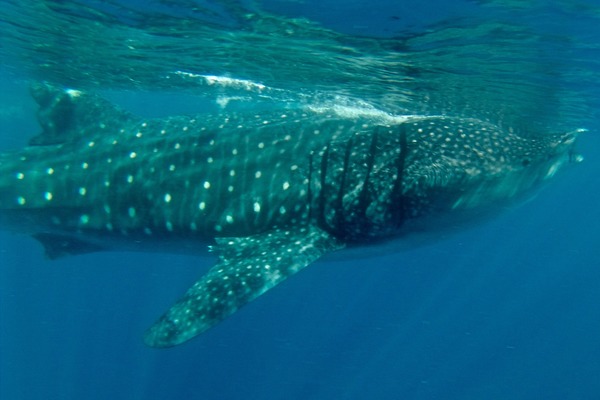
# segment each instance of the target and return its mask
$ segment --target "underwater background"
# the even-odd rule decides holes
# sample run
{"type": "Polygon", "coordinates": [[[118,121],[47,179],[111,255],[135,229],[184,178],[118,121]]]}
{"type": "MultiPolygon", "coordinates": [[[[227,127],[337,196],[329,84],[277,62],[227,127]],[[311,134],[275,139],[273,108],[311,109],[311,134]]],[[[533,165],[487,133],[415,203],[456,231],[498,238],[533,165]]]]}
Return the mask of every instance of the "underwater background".
{"type": "Polygon", "coordinates": [[[586,159],[557,176],[538,196],[490,221],[425,247],[353,262],[319,262],[263,296],[210,331],[183,345],[163,351],[143,346],[142,332],[213,264],[213,259],[157,253],[101,253],[47,261],[41,245],[31,238],[0,231],[0,400],[140,399],[600,399],[600,5],[593,1],[434,0],[429,2],[348,0],[96,1],[2,0],[0,10],[0,152],[21,148],[39,131],[35,106],[27,91],[31,82],[45,81],[98,93],[129,110],[148,117],[267,109],[277,105],[305,105],[396,114],[443,114],[484,119],[516,131],[540,134],[587,128],[577,147],[586,159]]]}

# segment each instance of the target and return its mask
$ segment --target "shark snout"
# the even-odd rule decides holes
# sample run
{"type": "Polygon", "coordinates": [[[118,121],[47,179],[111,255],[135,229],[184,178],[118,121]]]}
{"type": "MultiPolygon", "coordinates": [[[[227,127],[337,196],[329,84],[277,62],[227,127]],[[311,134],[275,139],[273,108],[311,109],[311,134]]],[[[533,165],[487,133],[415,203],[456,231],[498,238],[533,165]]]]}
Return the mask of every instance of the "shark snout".
{"type": "Polygon", "coordinates": [[[583,155],[579,153],[576,149],[576,145],[579,135],[583,133],[589,131],[585,128],[581,128],[567,133],[563,137],[563,145],[568,147],[568,161],[571,163],[578,163],[583,161],[584,159],[583,155]]]}
{"type": "Polygon", "coordinates": [[[588,131],[587,129],[582,128],[561,134],[550,143],[550,147],[554,156],[550,155],[550,158],[558,157],[570,163],[578,163],[583,161],[583,157],[576,149],[577,140],[580,135],[581,134],[588,131]]]}

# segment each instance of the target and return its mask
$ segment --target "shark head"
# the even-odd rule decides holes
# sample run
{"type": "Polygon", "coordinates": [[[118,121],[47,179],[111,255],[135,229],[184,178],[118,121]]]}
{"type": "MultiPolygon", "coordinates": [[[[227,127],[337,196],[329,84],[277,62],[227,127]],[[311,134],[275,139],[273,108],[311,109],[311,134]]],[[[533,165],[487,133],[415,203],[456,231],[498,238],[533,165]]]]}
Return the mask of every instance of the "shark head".
{"type": "Polygon", "coordinates": [[[322,202],[322,225],[348,241],[358,240],[362,243],[366,237],[376,240],[412,235],[417,231],[439,230],[444,225],[459,225],[489,214],[528,197],[565,166],[583,159],[574,149],[577,138],[584,129],[554,135],[524,136],[482,120],[437,116],[413,118],[401,123],[379,127],[332,144],[328,149],[321,162],[326,170],[321,174],[326,174],[320,196],[329,200],[322,202]]]}
{"type": "Polygon", "coordinates": [[[408,168],[404,191],[405,197],[410,199],[410,210],[416,216],[444,214],[468,221],[471,216],[486,215],[488,210],[497,211],[510,204],[519,202],[535,193],[547,181],[567,165],[582,161],[583,157],[574,150],[578,136],[586,130],[582,129],[560,134],[534,135],[518,135],[510,131],[501,130],[496,126],[481,121],[446,119],[436,123],[436,139],[420,142],[415,153],[427,154],[423,160],[415,160],[408,168]]]}
{"type": "Polygon", "coordinates": [[[525,169],[532,165],[532,173],[536,174],[544,180],[552,177],[566,165],[583,161],[583,156],[576,151],[576,142],[580,134],[586,132],[586,129],[579,129],[559,134],[548,135],[547,137],[537,138],[532,140],[534,144],[533,151],[529,150],[523,152],[522,157],[522,164],[525,169]]]}

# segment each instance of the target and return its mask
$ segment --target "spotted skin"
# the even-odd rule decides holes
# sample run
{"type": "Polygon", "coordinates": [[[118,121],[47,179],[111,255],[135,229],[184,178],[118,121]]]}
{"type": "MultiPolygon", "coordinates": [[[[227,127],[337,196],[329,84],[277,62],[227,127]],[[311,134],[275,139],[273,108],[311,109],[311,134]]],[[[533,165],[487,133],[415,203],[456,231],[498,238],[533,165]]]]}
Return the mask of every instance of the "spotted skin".
{"type": "Polygon", "coordinates": [[[279,230],[242,238],[217,238],[220,253],[218,263],[200,280],[145,334],[145,342],[155,347],[166,347],[181,343],[205,331],[242,306],[265,292],[328,252],[339,249],[343,246],[330,235],[312,225],[288,230],[279,230]]]}
{"type": "Polygon", "coordinates": [[[211,246],[219,262],[184,295],[145,335],[146,344],[157,347],[174,346],[202,333],[250,301],[326,254],[345,248],[376,248],[394,246],[410,237],[446,230],[480,217],[529,193],[575,157],[572,148],[578,132],[540,137],[522,137],[481,120],[443,116],[399,117],[339,113],[308,108],[284,109],[258,114],[225,114],[145,120],[121,110],[97,96],[38,83],[31,92],[40,105],[39,120],[43,131],[22,151],[0,155],[0,224],[5,228],[30,234],[41,242],[50,258],[106,250],[173,251],[183,253],[202,253],[211,246]]]}

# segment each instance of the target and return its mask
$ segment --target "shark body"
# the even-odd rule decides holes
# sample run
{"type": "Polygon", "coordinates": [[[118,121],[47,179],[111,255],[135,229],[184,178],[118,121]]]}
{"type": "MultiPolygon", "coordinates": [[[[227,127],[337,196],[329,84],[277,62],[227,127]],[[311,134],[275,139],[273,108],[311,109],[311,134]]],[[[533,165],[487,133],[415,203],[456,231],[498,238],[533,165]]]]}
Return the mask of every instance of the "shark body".
{"type": "Polygon", "coordinates": [[[283,109],[261,114],[225,115],[144,119],[121,110],[95,95],[38,83],[31,92],[40,106],[38,118],[43,131],[22,151],[0,155],[0,224],[7,229],[32,235],[43,244],[49,258],[105,250],[174,251],[184,253],[205,253],[209,247],[218,257],[216,265],[146,332],[145,343],[156,348],[176,345],[202,333],[250,301],[323,256],[342,249],[394,249],[406,240],[448,230],[485,216],[531,192],[576,156],[571,152],[578,132],[540,137],[522,137],[481,120],[440,116],[428,116],[399,119],[363,115],[345,116],[323,110],[283,109]]]}

